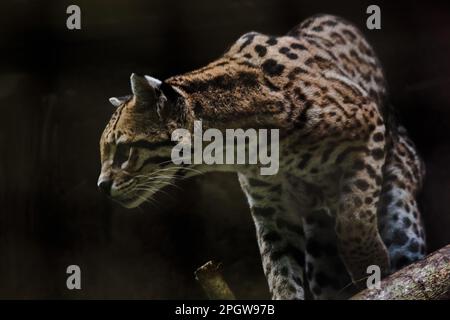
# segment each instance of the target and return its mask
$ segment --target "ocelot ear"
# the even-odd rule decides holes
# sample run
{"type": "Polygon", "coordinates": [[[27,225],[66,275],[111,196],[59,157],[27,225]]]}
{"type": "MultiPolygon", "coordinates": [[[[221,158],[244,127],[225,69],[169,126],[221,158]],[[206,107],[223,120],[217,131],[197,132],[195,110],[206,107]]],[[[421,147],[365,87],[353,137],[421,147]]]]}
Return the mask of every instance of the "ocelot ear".
{"type": "Polygon", "coordinates": [[[124,103],[128,100],[128,97],[111,97],[110,99],[109,97],[109,101],[114,107],[118,107],[124,103]]]}
{"type": "Polygon", "coordinates": [[[140,76],[134,73],[130,77],[132,91],[136,99],[137,104],[144,106],[150,105],[150,107],[154,106],[157,113],[160,119],[162,118],[163,109],[167,99],[161,89],[162,81],[147,75],[143,76],[140,76]]]}
{"type": "Polygon", "coordinates": [[[159,89],[162,83],[162,81],[147,75],[144,76],[145,78],[152,87],[156,89],[159,89]]]}
{"type": "Polygon", "coordinates": [[[152,102],[156,100],[158,95],[157,91],[161,83],[159,80],[152,78],[148,76],[140,76],[134,73],[133,73],[130,78],[132,92],[138,102],[152,102]]]}

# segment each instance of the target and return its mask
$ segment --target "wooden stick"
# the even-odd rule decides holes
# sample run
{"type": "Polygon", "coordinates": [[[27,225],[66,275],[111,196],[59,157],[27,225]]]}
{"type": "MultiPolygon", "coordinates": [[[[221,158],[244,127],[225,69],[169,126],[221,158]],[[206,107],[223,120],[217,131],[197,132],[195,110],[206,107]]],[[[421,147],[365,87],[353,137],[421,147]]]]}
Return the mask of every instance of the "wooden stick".
{"type": "Polygon", "coordinates": [[[195,271],[195,276],[201,285],[210,300],[235,300],[235,296],[223,278],[221,272],[221,264],[211,261],[209,261],[195,271]]]}

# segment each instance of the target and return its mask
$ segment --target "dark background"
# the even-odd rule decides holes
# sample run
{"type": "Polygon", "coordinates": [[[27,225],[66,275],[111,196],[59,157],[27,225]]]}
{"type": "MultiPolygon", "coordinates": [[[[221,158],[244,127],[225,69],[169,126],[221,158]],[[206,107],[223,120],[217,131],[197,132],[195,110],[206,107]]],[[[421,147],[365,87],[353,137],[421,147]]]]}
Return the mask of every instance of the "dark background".
{"type": "Polygon", "coordinates": [[[150,74],[161,79],[202,66],[216,58],[243,33],[253,30],[273,34],[283,34],[307,17],[317,13],[338,14],[352,21],[361,28],[375,48],[385,68],[393,101],[403,122],[409,130],[426,162],[428,174],[421,202],[425,217],[430,251],[450,243],[450,148],[448,129],[450,125],[450,10],[443,2],[363,1],[288,0],[276,1],[137,1],[53,1],[10,0],[0,3],[0,208],[0,298],[205,298],[193,276],[193,271],[207,260],[214,259],[224,262],[224,274],[238,298],[269,298],[261,266],[252,223],[245,200],[233,174],[211,174],[187,181],[159,196],[157,205],[127,211],[107,200],[97,191],[96,182],[100,166],[98,146],[99,137],[112,112],[107,97],[129,93],[129,76],[133,71],[150,74]],[[80,5],[82,12],[82,31],[66,30],[66,7],[71,4],[80,5]],[[76,264],[82,268],[82,291],[66,290],[66,266],[76,264]],[[379,4],[382,12],[382,30],[370,31],[365,28],[368,4],[379,4]]]}

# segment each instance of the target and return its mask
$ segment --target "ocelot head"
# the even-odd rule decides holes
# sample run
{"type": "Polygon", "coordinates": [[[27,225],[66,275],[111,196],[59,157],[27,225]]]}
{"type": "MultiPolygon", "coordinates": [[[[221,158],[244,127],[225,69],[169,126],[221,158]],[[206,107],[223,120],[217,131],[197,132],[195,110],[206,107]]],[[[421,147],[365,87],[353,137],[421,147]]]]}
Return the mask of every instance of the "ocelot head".
{"type": "Polygon", "coordinates": [[[98,180],[98,188],[107,195],[127,208],[136,207],[152,197],[155,192],[170,184],[185,171],[181,166],[173,163],[171,157],[172,148],[177,142],[171,141],[171,134],[174,129],[181,128],[186,125],[187,113],[183,104],[181,95],[172,87],[152,77],[132,74],[131,79],[132,95],[117,98],[117,97],[110,98],[110,102],[116,109],[105,129],[100,139],[101,173],[98,180]]]}

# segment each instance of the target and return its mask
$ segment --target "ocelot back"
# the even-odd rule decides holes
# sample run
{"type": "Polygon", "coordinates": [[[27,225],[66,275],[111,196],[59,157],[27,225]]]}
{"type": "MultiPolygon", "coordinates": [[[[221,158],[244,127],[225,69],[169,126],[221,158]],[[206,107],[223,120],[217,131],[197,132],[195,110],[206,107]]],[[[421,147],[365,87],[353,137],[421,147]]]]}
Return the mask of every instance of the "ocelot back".
{"type": "Polygon", "coordinates": [[[101,190],[125,207],[136,207],[153,196],[159,189],[181,177],[190,177],[199,172],[229,170],[236,171],[249,203],[254,221],[264,270],[273,299],[304,299],[307,286],[314,298],[336,298],[347,284],[365,279],[368,265],[378,265],[384,275],[424,256],[425,250],[424,232],[416,200],[424,175],[424,167],[405,129],[397,123],[388,107],[384,75],[376,56],[362,34],[353,25],[335,16],[321,15],[309,18],[284,36],[277,37],[251,32],[240,37],[222,57],[200,69],[162,81],[146,76],[131,75],[132,96],[109,99],[117,108],[103,133],[100,143],[102,168],[98,183],[101,190]],[[176,166],[170,160],[172,147],[171,132],[178,127],[193,130],[194,120],[202,120],[204,128],[278,128],[280,132],[280,170],[275,176],[261,176],[257,165],[204,165],[176,166]]]}

